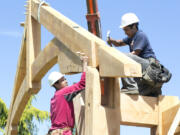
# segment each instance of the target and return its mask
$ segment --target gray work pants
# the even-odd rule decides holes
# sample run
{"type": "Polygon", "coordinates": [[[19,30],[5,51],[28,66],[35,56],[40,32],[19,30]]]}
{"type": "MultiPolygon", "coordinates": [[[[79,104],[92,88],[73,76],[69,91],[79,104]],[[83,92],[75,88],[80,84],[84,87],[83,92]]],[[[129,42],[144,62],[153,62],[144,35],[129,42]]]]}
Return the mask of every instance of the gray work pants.
{"type": "MultiPolygon", "coordinates": [[[[142,83],[140,78],[123,78],[121,79],[122,81],[122,85],[123,85],[122,89],[134,90],[138,90],[140,94],[141,95],[156,96],[160,95],[161,93],[161,87],[158,88],[151,86],[142,83]]],[[[149,66],[150,63],[148,59],[145,59],[140,57],[136,55],[134,55],[130,53],[126,54],[126,55],[138,63],[141,64],[142,68],[142,72],[146,70],[145,69],[149,66]]]]}
{"type": "MultiPolygon", "coordinates": [[[[122,78],[122,82],[123,86],[122,89],[134,90],[138,90],[137,78],[122,78]]],[[[136,55],[130,54],[132,53],[127,53],[126,55],[138,63],[141,64],[142,68],[142,73],[149,65],[149,60],[148,59],[144,59],[136,55]]]]}

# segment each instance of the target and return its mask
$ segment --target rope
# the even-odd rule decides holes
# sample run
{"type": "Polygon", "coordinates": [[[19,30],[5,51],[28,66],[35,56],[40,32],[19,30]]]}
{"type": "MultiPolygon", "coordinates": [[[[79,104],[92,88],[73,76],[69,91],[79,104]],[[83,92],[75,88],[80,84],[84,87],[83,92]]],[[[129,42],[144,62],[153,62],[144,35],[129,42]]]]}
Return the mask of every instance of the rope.
{"type": "Polygon", "coordinates": [[[50,5],[43,0],[40,0],[39,6],[38,9],[38,13],[37,20],[40,24],[40,9],[42,5],[46,6],[50,5]]]}

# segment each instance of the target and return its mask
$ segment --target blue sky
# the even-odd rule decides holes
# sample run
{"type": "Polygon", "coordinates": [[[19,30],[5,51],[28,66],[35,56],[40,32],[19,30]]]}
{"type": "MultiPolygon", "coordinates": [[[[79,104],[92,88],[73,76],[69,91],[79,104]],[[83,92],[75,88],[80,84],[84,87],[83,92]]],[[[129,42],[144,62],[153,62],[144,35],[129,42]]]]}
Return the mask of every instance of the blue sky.
{"type": "MultiPolygon", "coordinates": [[[[180,38],[180,7],[179,9],[180,1],[178,0],[152,0],[148,1],[142,0],[112,0],[107,1],[99,0],[98,5],[100,13],[103,38],[104,41],[106,38],[106,34],[107,30],[111,30],[111,36],[116,39],[120,39],[125,37],[124,32],[119,28],[121,17],[124,13],[130,12],[134,12],[139,17],[140,21],[140,29],[144,31],[148,35],[151,45],[155,52],[157,57],[163,65],[164,65],[173,73],[172,79],[168,83],[163,86],[163,95],[178,96],[180,99],[180,91],[179,87],[180,79],[179,80],[180,72],[180,63],[178,59],[180,58],[180,52],[179,54],[180,46],[179,40],[180,38]]],[[[0,83],[1,81],[0,90],[0,97],[4,100],[8,107],[9,107],[11,100],[12,92],[14,85],[14,80],[16,72],[18,58],[21,45],[21,38],[23,33],[23,29],[18,23],[25,21],[25,10],[24,5],[26,4],[24,0],[16,0],[8,1],[2,0],[0,6],[0,45],[1,43],[0,58],[1,63],[0,70],[0,83]]],[[[60,0],[62,1],[54,0],[47,0],[50,6],[54,8],[81,26],[87,29],[87,22],[85,16],[86,12],[86,0],[60,0]]],[[[55,65],[47,74],[42,80],[42,87],[41,91],[37,95],[37,100],[33,103],[38,109],[49,111],[49,105],[50,99],[55,91],[48,86],[47,77],[50,71],[59,70],[58,65],[55,65]]],[[[142,135],[149,135],[149,129],[144,128],[128,127],[121,127],[121,135],[129,135],[133,134],[142,135]]],[[[49,32],[42,27],[42,48],[54,37],[49,32]]],[[[43,125],[40,125],[38,135],[44,135],[47,131],[47,126],[49,126],[49,122],[43,125]]],[[[70,84],[79,80],[80,75],[75,75],[71,76],[66,76],[70,84]]],[[[128,47],[116,48],[123,52],[128,52],[128,47]]]]}

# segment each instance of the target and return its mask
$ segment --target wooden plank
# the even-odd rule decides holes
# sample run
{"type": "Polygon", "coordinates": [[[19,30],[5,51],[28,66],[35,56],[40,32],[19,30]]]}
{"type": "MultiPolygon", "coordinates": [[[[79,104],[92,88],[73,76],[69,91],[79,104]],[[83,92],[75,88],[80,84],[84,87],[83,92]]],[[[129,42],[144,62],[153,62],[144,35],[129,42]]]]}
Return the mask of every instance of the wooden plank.
{"type": "MultiPolygon", "coordinates": [[[[165,135],[163,134],[167,131],[166,130],[164,127],[163,114],[163,112],[164,112],[173,107],[179,104],[179,100],[178,97],[170,96],[159,96],[159,120],[157,134],[160,135],[165,135]]],[[[168,120],[168,119],[169,118],[165,119],[168,120]]]]}
{"type": "Polygon", "coordinates": [[[120,113],[121,118],[120,123],[122,125],[136,126],[149,127],[157,126],[158,124],[158,98],[153,97],[149,97],[136,95],[132,95],[122,94],[121,92],[120,97],[121,95],[120,101],[121,99],[120,110],[121,115],[120,113]]]}
{"type": "Polygon", "coordinates": [[[111,48],[107,46],[99,46],[98,52],[99,62],[100,75],[102,76],[109,77],[116,77],[135,76],[140,77],[142,76],[141,71],[141,65],[136,62],[128,57],[124,54],[120,52],[116,49],[111,47],[111,48]]]}
{"type": "MultiPolygon", "coordinates": [[[[75,23],[58,12],[52,8],[48,6],[42,6],[40,9],[40,23],[49,31],[60,41],[64,44],[67,45],[68,48],[75,53],[78,51],[85,53],[88,56],[89,60],[89,64],[94,67],[98,66],[97,65],[96,59],[95,46],[93,42],[91,41],[93,34],[92,34],[81,27],[75,23]]],[[[39,1],[35,0],[32,0],[32,16],[37,20],[38,13],[39,1]]]]}
{"type": "Polygon", "coordinates": [[[110,108],[102,106],[101,103],[101,94],[99,73],[98,73],[97,69],[89,67],[86,76],[86,80],[85,107],[86,105],[85,112],[85,135],[97,135],[101,134],[106,135],[119,135],[120,133],[120,128],[119,123],[120,119],[119,112],[119,103],[120,105],[119,94],[119,86],[117,89],[118,82],[114,83],[115,86],[116,84],[115,90],[116,88],[115,97],[114,95],[115,104],[114,108],[110,108]]]}

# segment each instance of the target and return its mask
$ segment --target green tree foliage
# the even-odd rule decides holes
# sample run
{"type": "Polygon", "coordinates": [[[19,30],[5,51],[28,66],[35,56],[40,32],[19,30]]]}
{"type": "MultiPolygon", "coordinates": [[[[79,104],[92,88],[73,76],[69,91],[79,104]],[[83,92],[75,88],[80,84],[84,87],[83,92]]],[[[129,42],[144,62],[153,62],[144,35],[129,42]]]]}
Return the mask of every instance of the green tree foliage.
{"type": "Polygon", "coordinates": [[[8,110],[5,103],[4,102],[0,97],[0,131],[4,133],[4,129],[6,125],[7,121],[8,114],[8,110]]]}
{"type": "MultiPolygon", "coordinates": [[[[32,106],[32,102],[34,98],[35,100],[35,96],[32,96],[28,102],[23,113],[18,126],[18,135],[33,135],[37,134],[37,130],[38,130],[36,125],[33,121],[34,119],[41,123],[45,121],[45,120],[49,120],[49,113],[45,111],[42,111],[32,106]]],[[[0,101],[0,131],[3,132],[7,122],[8,110],[5,104],[1,98],[0,101]]]]}

